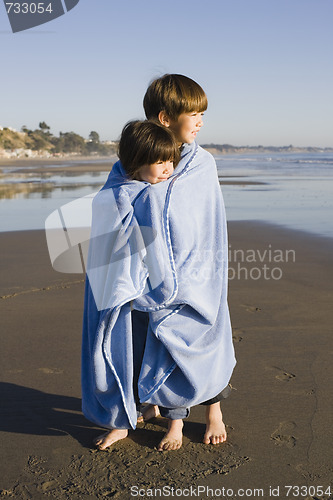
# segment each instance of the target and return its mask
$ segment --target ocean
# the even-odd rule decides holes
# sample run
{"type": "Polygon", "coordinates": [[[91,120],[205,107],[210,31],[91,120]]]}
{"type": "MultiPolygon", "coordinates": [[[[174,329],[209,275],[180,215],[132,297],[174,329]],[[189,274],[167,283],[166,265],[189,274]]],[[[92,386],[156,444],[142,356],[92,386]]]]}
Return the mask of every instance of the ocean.
{"type": "MultiPolygon", "coordinates": [[[[228,220],[258,220],[326,236],[333,237],[333,153],[297,153],[255,154],[241,155],[237,154],[216,156],[217,167],[225,204],[228,220]]],[[[4,175],[0,180],[1,195],[0,204],[0,231],[42,229],[49,214],[66,203],[98,191],[107,178],[108,172],[81,173],[68,173],[60,175],[56,165],[46,167],[45,174],[29,174],[29,167],[23,167],[19,175],[10,173],[12,169],[8,169],[4,166],[0,167],[4,175]],[[20,182],[20,193],[15,187],[20,182]]]]}
{"type": "Polygon", "coordinates": [[[305,153],[301,154],[289,153],[275,153],[277,154],[227,155],[216,157],[216,161],[227,213],[227,220],[258,220],[326,236],[333,238],[333,153],[305,153]]]}

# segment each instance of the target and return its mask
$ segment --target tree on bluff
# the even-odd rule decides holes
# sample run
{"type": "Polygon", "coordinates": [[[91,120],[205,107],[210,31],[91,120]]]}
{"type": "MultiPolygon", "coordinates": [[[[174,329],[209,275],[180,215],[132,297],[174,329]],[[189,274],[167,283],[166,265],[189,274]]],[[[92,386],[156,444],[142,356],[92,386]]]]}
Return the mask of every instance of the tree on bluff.
{"type": "Polygon", "coordinates": [[[39,123],[39,128],[44,132],[49,131],[50,129],[50,128],[46,123],[45,121],[39,123]]]}
{"type": "Polygon", "coordinates": [[[96,131],[91,131],[89,135],[89,140],[94,143],[95,143],[95,144],[100,142],[100,138],[99,135],[96,131]]]}
{"type": "Polygon", "coordinates": [[[82,154],[85,153],[85,142],[83,138],[79,135],[73,132],[68,132],[64,133],[60,132],[59,138],[54,142],[55,146],[55,152],[74,153],[78,153],[82,154]]]}

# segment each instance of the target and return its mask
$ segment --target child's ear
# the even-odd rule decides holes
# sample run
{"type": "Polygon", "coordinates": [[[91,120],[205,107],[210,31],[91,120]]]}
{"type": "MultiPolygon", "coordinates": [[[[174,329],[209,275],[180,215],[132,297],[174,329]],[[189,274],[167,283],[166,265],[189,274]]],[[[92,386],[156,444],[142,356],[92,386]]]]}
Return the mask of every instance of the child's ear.
{"type": "Polygon", "coordinates": [[[167,115],[165,111],[160,111],[158,115],[159,122],[164,126],[167,127],[171,126],[170,125],[170,119],[168,115],[167,115]]]}

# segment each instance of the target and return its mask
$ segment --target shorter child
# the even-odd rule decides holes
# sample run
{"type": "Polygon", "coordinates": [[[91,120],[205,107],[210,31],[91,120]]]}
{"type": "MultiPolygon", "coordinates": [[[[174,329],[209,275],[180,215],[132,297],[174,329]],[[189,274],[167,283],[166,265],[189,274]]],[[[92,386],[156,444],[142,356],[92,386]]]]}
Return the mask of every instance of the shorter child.
{"type": "MultiPolygon", "coordinates": [[[[140,181],[155,184],[165,181],[171,176],[180,159],[179,147],[173,133],[161,125],[147,121],[132,121],[127,123],[123,129],[118,148],[118,156],[125,172],[131,181],[140,181]]],[[[144,351],[145,339],[138,335],[140,328],[136,332],[136,324],[143,322],[146,330],[148,326],[148,314],[132,310],[134,370],[133,385],[133,390],[138,409],[143,415],[138,417],[138,422],[149,419],[158,415],[160,411],[156,405],[150,405],[142,406],[139,401],[137,385],[144,351]]],[[[113,429],[95,439],[95,443],[99,449],[104,449],[119,440],[127,437],[127,430],[121,429],[113,429]]]]}
{"type": "Polygon", "coordinates": [[[118,150],[118,155],[122,165],[129,178],[133,180],[145,181],[151,184],[155,184],[166,180],[172,175],[174,168],[178,163],[180,159],[180,155],[179,148],[173,134],[166,128],[153,122],[145,121],[131,121],[125,125],[121,135],[118,150]]]}

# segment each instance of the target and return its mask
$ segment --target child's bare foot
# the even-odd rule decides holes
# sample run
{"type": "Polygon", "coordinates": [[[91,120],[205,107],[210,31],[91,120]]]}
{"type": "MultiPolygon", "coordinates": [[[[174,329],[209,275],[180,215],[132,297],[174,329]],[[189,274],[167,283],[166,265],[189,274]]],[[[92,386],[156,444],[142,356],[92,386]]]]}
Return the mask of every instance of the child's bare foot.
{"type": "Polygon", "coordinates": [[[128,429],[114,429],[101,435],[97,437],[94,441],[94,443],[98,449],[103,450],[107,448],[116,442],[127,437],[128,433],[128,429]]]}
{"type": "Polygon", "coordinates": [[[160,442],[158,447],[158,451],[166,451],[175,450],[179,449],[182,445],[182,435],[183,421],[180,419],[174,420],[168,419],[168,431],[160,442]]]}
{"type": "Polygon", "coordinates": [[[211,405],[207,406],[206,411],[206,431],[203,440],[204,444],[217,444],[225,442],[227,438],[226,428],[222,418],[222,414],[219,401],[211,405]]]}
{"type": "Polygon", "coordinates": [[[138,423],[144,422],[156,417],[160,415],[159,409],[157,405],[148,405],[143,409],[142,414],[137,420],[138,423]]]}

